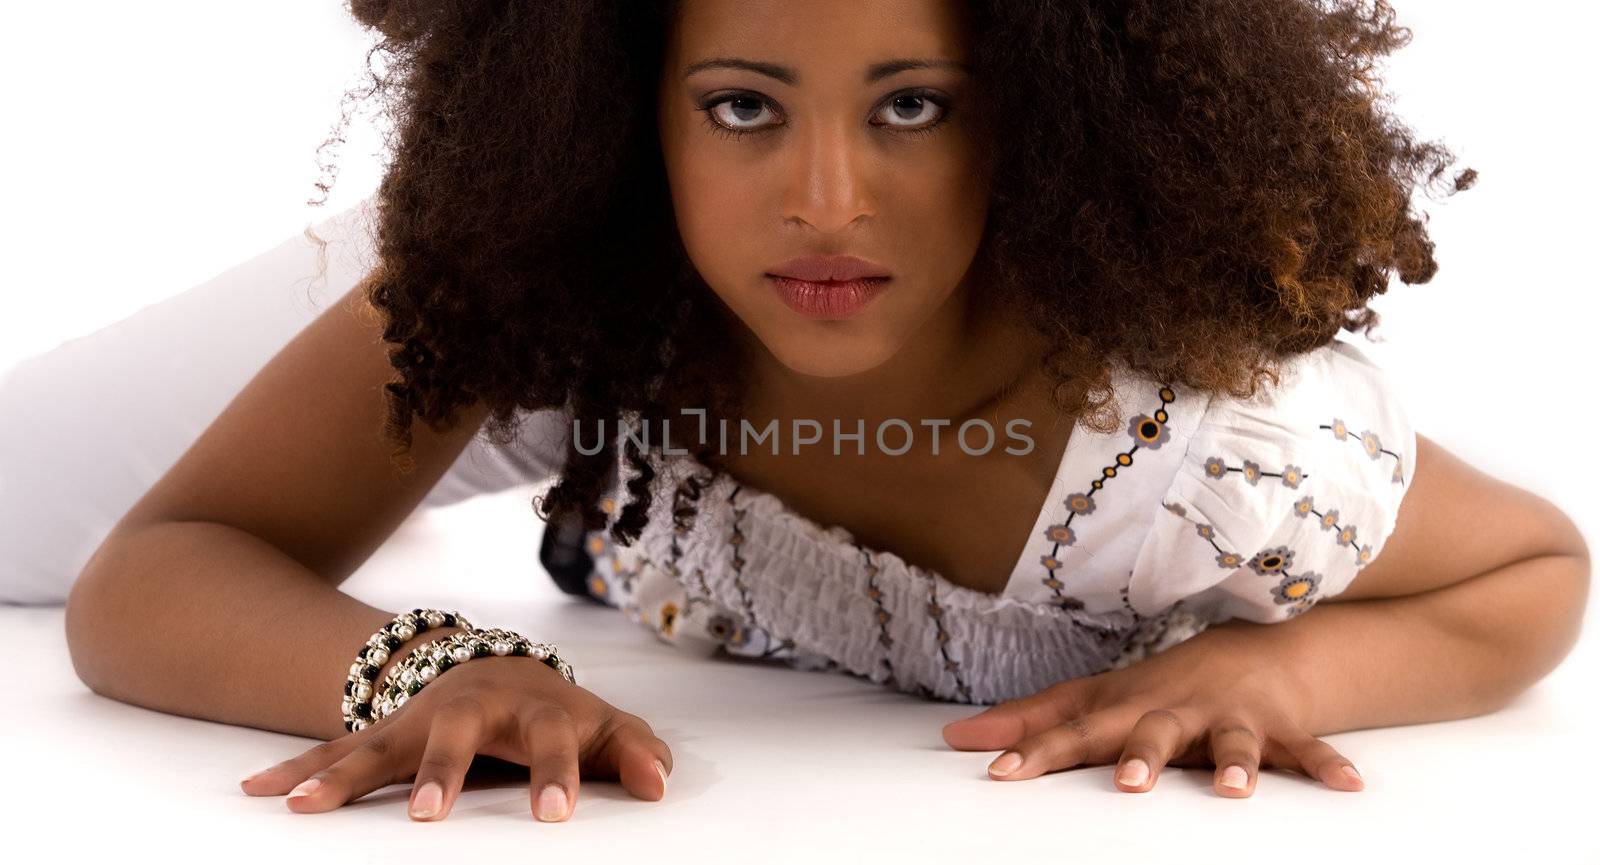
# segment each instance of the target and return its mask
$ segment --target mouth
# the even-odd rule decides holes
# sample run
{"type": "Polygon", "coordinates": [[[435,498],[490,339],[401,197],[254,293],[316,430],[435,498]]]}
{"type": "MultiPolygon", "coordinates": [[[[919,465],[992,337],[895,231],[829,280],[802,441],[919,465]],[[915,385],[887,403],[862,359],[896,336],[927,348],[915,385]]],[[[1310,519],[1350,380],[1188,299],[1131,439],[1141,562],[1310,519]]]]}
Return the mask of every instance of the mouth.
{"type": "Polygon", "coordinates": [[[812,319],[837,320],[846,319],[859,314],[882,292],[890,277],[864,277],[840,280],[808,280],[767,273],[767,278],[786,305],[798,314],[812,319]]]}
{"type": "Polygon", "coordinates": [[[889,270],[874,262],[851,255],[810,255],[791,259],[772,268],[767,272],[767,276],[817,283],[843,283],[873,279],[887,279],[891,277],[889,270]]]}

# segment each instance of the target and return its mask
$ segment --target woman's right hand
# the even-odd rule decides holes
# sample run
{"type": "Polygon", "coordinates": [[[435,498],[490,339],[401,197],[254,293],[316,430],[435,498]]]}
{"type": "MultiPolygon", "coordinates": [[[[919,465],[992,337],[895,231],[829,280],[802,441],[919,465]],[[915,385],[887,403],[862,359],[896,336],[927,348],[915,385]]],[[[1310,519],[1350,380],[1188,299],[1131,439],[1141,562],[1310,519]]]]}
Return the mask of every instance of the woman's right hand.
{"type": "Polygon", "coordinates": [[[587,690],[566,681],[558,672],[531,656],[482,656],[448,669],[379,722],[324,743],[241,782],[243,792],[256,796],[288,795],[289,809],[302,814],[331,810],[384,786],[414,778],[410,803],[411,817],[421,820],[443,819],[457,798],[474,755],[480,753],[531,767],[530,800],[536,820],[566,820],[575,805],[580,775],[618,781],[634,796],[651,801],[662,799],[672,762],[670,749],[641,718],[615,708],[587,690]]]}

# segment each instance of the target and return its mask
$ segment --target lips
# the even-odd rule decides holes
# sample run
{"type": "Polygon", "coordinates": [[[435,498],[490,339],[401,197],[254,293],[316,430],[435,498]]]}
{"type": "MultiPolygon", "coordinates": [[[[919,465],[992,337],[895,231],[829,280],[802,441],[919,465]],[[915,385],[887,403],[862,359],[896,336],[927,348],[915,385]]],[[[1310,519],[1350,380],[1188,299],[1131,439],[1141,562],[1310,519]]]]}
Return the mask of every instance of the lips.
{"type": "Polygon", "coordinates": [[[888,279],[891,275],[887,269],[873,262],[850,255],[813,255],[791,259],[776,266],[766,273],[770,276],[781,277],[815,283],[854,283],[871,279],[888,279]]]}

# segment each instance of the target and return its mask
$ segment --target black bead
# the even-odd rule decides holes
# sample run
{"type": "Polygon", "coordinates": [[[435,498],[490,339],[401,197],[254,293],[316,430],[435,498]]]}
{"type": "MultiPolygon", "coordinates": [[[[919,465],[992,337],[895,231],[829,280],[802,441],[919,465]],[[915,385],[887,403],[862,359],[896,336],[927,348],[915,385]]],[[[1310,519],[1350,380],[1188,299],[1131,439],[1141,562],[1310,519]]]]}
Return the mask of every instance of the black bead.
{"type": "Polygon", "coordinates": [[[385,643],[388,649],[392,652],[397,649],[402,645],[403,641],[392,635],[386,635],[385,639],[385,643]]]}
{"type": "Polygon", "coordinates": [[[363,703],[355,706],[354,709],[354,713],[360,717],[365,718],[371,718],[371,708],[369,704],[363,703]]]}
{"type": "Polygon", "coordinates": [[[423,608],[414,608],[412,612],[419,616],[423,613],[423,608]]]}
{"type": "Polygon", "coordinates": [[[350,696],[353,694],[354,684],[353,682],[347,679],[347,681],[344,687],[344,692],[346,696],[350,696]]]}
{"type": "Polygon", "coordinates": [[[451,627],[455,625],[456,620],[453,614],[446,613],[443,617],[443,625],[447,627],[451,627]]]}
{"type": "Polygon", "coordinates": [[[364,679],[369,680],[374,679],[379,671],[378,667],[369,664],[362,667],[362,675],[364,679]]]}
{"type": "Polygon", "coordinates": [[[474,648],[474,653],[475,657],[483,657],[490,654],[490,649],[488,646],[481,644],[477,644],[474,648]]]}

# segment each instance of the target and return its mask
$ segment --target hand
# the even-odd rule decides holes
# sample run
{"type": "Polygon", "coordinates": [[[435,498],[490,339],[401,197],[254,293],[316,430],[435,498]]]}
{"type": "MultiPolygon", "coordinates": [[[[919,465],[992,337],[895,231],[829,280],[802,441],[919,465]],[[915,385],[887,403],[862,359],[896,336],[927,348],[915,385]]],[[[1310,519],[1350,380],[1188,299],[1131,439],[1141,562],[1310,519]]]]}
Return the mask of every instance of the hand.
{"type": "Polygon", "coordinates": [[[1308,689],[1280,660],[1249,641],[1248,632],[1214,627],[1132,666],[1057,684],[1028,697],[1004,702],[943,727],[944,740],[955,750],[1007,750],[988,769],[995,779],[1022,780],[1074,766],[1116,763],[1115,785],[1126,793],[1150,790],[1163,766],[1215,766],[1214,787],[1221,796],[1243,798],[1252,794],[1260,764],[1297,770],[1338,790],[1355,791],[1364,787],[1352,764],[1332,747],[1306,732],[1308,689]],[[1014,754],[1021,761],[1005,772],[1014,754]]]}
{"type": "Polygon", "coordinates": [[[262,796],[290,794],[286,804],[298,814],[333,810],[376,789],[414,777],[410,806],[413,820],[443,819],[457,798],[474,755],[480,753],[531,767],[531,805],[537,820],[566,820],[575,804],[580,775],[619,780],[633,796],[652,801],[662,799],[672,764],[671,750],[640,717],[616,709],[535,658],[514,655],[481,657],[448,669],[378,723],[321,744],[240,783],[246,794],[262,796]],[[302,794],[301,782],[321,782],[302,794]]]}

